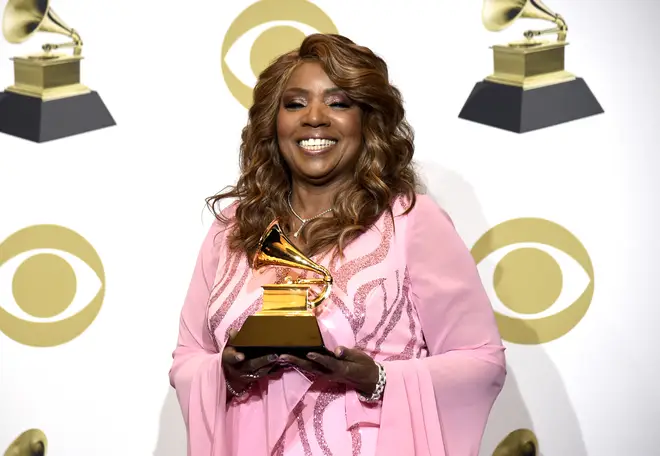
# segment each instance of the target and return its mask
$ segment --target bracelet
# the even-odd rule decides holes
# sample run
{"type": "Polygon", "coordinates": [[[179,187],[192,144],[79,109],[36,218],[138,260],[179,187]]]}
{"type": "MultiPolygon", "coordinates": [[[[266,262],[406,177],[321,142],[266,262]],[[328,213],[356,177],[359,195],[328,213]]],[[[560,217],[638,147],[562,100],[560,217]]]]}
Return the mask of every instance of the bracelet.
{"type": "Polygon", "coordinates": [[[375,362],[378,368],[378,381],[375,388],[373,393],[369,397],[365,396],[361,393],[358,394],[358,398],[361,402],[368,403],[372,403],[380,401],[385,387],[386,381],[386,375],[385,370],[382,364],[375,362]]]}
{"type": "Polygon", "coordinates": [[[236,397],[240,397],[244,395],[246,391],[249,387],[239,392],[236,392],[231,386],[228,381],[225,381],[227,389],[232,395],[236,397]]]}

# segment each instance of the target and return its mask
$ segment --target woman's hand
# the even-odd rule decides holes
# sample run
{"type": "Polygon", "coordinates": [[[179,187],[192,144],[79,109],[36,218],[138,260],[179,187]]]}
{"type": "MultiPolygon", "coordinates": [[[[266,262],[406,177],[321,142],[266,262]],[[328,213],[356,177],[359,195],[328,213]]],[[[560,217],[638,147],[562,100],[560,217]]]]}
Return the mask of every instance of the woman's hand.
{"type": "MultiPolygon", "coordinates": [[[[224,349],[222,353],[222,365],[226,380],[233,390],[239,393],[243,391],[253,382],[269,374],[275,363],[279,359],[277,355],[269,355],[257,358],[246,360],[244,354],[239,352],[234,348],[228,345],[224,349]]],[[[231,330],[229,336],[229,343],[237,335],[237,330],[231,330]]]]}
{"type": "Polygon", "coordinates": [[[311,352],[307,355],[307,359],[303,359],[289,355],[283,355],[279,356],[280,361],[300,368],[305,371],[333,381],[345,384],[368,396],[374,392],[379,378],[379,371],[378,367],[372,358],[361,350],[348,348],[339,346],[334,350],[334,357],[311,352]]]}

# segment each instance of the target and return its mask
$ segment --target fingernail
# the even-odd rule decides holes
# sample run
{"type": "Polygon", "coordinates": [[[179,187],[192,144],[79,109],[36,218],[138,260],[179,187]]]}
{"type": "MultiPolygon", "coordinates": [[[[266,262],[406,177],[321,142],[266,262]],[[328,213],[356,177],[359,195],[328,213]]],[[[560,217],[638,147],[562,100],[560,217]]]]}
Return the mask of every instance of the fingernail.
{"type": "Polygon", "coordinates": [[[344,351],[342,347],[338,347],[336,351],[337,355],[337,357],[342,357],[344,353],[344,351]]]}
{"type": "Polygon", "coordinates": [[[243,361],[245,357],[244,356],[244,355],[239,353],[239,354],[236,355],[236,360],[239,361],[243,361]]]}
{"type": "Polygon", "coordinates": [[[279,356],[275,354],[271,354],[270,356],[269,354],[268,360],[272,362],[278,360],[279,356]]]}
{"type": "Polygon", "coordinates": [[[313,352],[309,353],[308,353],[307,357],[310,359],[315,359],[317,358],[317,354],[313,352]]]}

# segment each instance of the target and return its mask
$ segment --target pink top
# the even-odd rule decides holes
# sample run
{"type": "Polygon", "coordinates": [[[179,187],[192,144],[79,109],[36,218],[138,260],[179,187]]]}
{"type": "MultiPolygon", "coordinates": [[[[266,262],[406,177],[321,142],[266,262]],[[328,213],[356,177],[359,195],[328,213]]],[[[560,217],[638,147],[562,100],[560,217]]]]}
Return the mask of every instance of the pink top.
{"type": "MultiPolygon", "coordinates": [[[[271,268],[256,273],[249,269],[245,255],[229,254],[222,224],[215,222],[204,240],[181,315],[179,336],[170,373],[171,386],[175,387],[188,431],[188,456],[279,455],[477,456],[489,412],[505,381],[505,353],[488,298],[483,288],[473,260],[447,215],[427,195],[420,195],[410,214],[401,217],[403,202],[399,199],[394,207],[395,222],[385,213],[373,228],[347,247],[344,259],[331,263],[328,256],[311,258],[329,268],[335,280],[331,296],[321,305],[318,319],[328,346],[360,347],[385,366],[387,381],[382,403],[368,406],[359,401],[355,391],[320,380],[312,382],[294,369],[259,381],[248,398],[228,402],[220,356],[230,328],[238,328],[261,304],[263,284],[281,282],[286,272],[271,268]]],[[[234,204],[224,211],[231,216],[234,204]]]]}

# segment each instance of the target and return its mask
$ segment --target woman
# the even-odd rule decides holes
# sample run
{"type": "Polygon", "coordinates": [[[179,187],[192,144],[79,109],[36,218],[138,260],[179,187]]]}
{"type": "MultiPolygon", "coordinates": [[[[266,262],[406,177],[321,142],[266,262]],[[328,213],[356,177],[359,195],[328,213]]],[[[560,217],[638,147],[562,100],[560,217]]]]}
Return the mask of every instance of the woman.
{"type": "Polygon", "coordinates": [[[386,63],[370,51],[341,36],[316,34],[306,38],[299,49],[280,57],[259,76],[242,141],[238,185],[208,200],[217,217],[202,246],[181,316],[179,337],[170,374],[171,385],[176,389],[188,432],[189,456],[262,455],[413,455],[476,456],[487,418],[505,378],[504,352],[488,298],[483,289],[473,261],[446,214],[425,195],[417,194],[417,179],[412,167],[413,133],[406,121],[399,91],[389,84],[386,63]],[[326,341],[332,341],[335,355],[299,358],[283,355],[249,360],[228,344],[248,316],[260,308],[263,284],[281,282],[286,275],[297,278],[297,272],[275,268],[255,272],[249,267],[261,235],[275,217],[292,241],[312,260],[327,267],[335,278],[331,295],[322,303],[317,317],[326,341]],[[236,201],[221,211],[217,206],[226,197],[236,201]]]}

